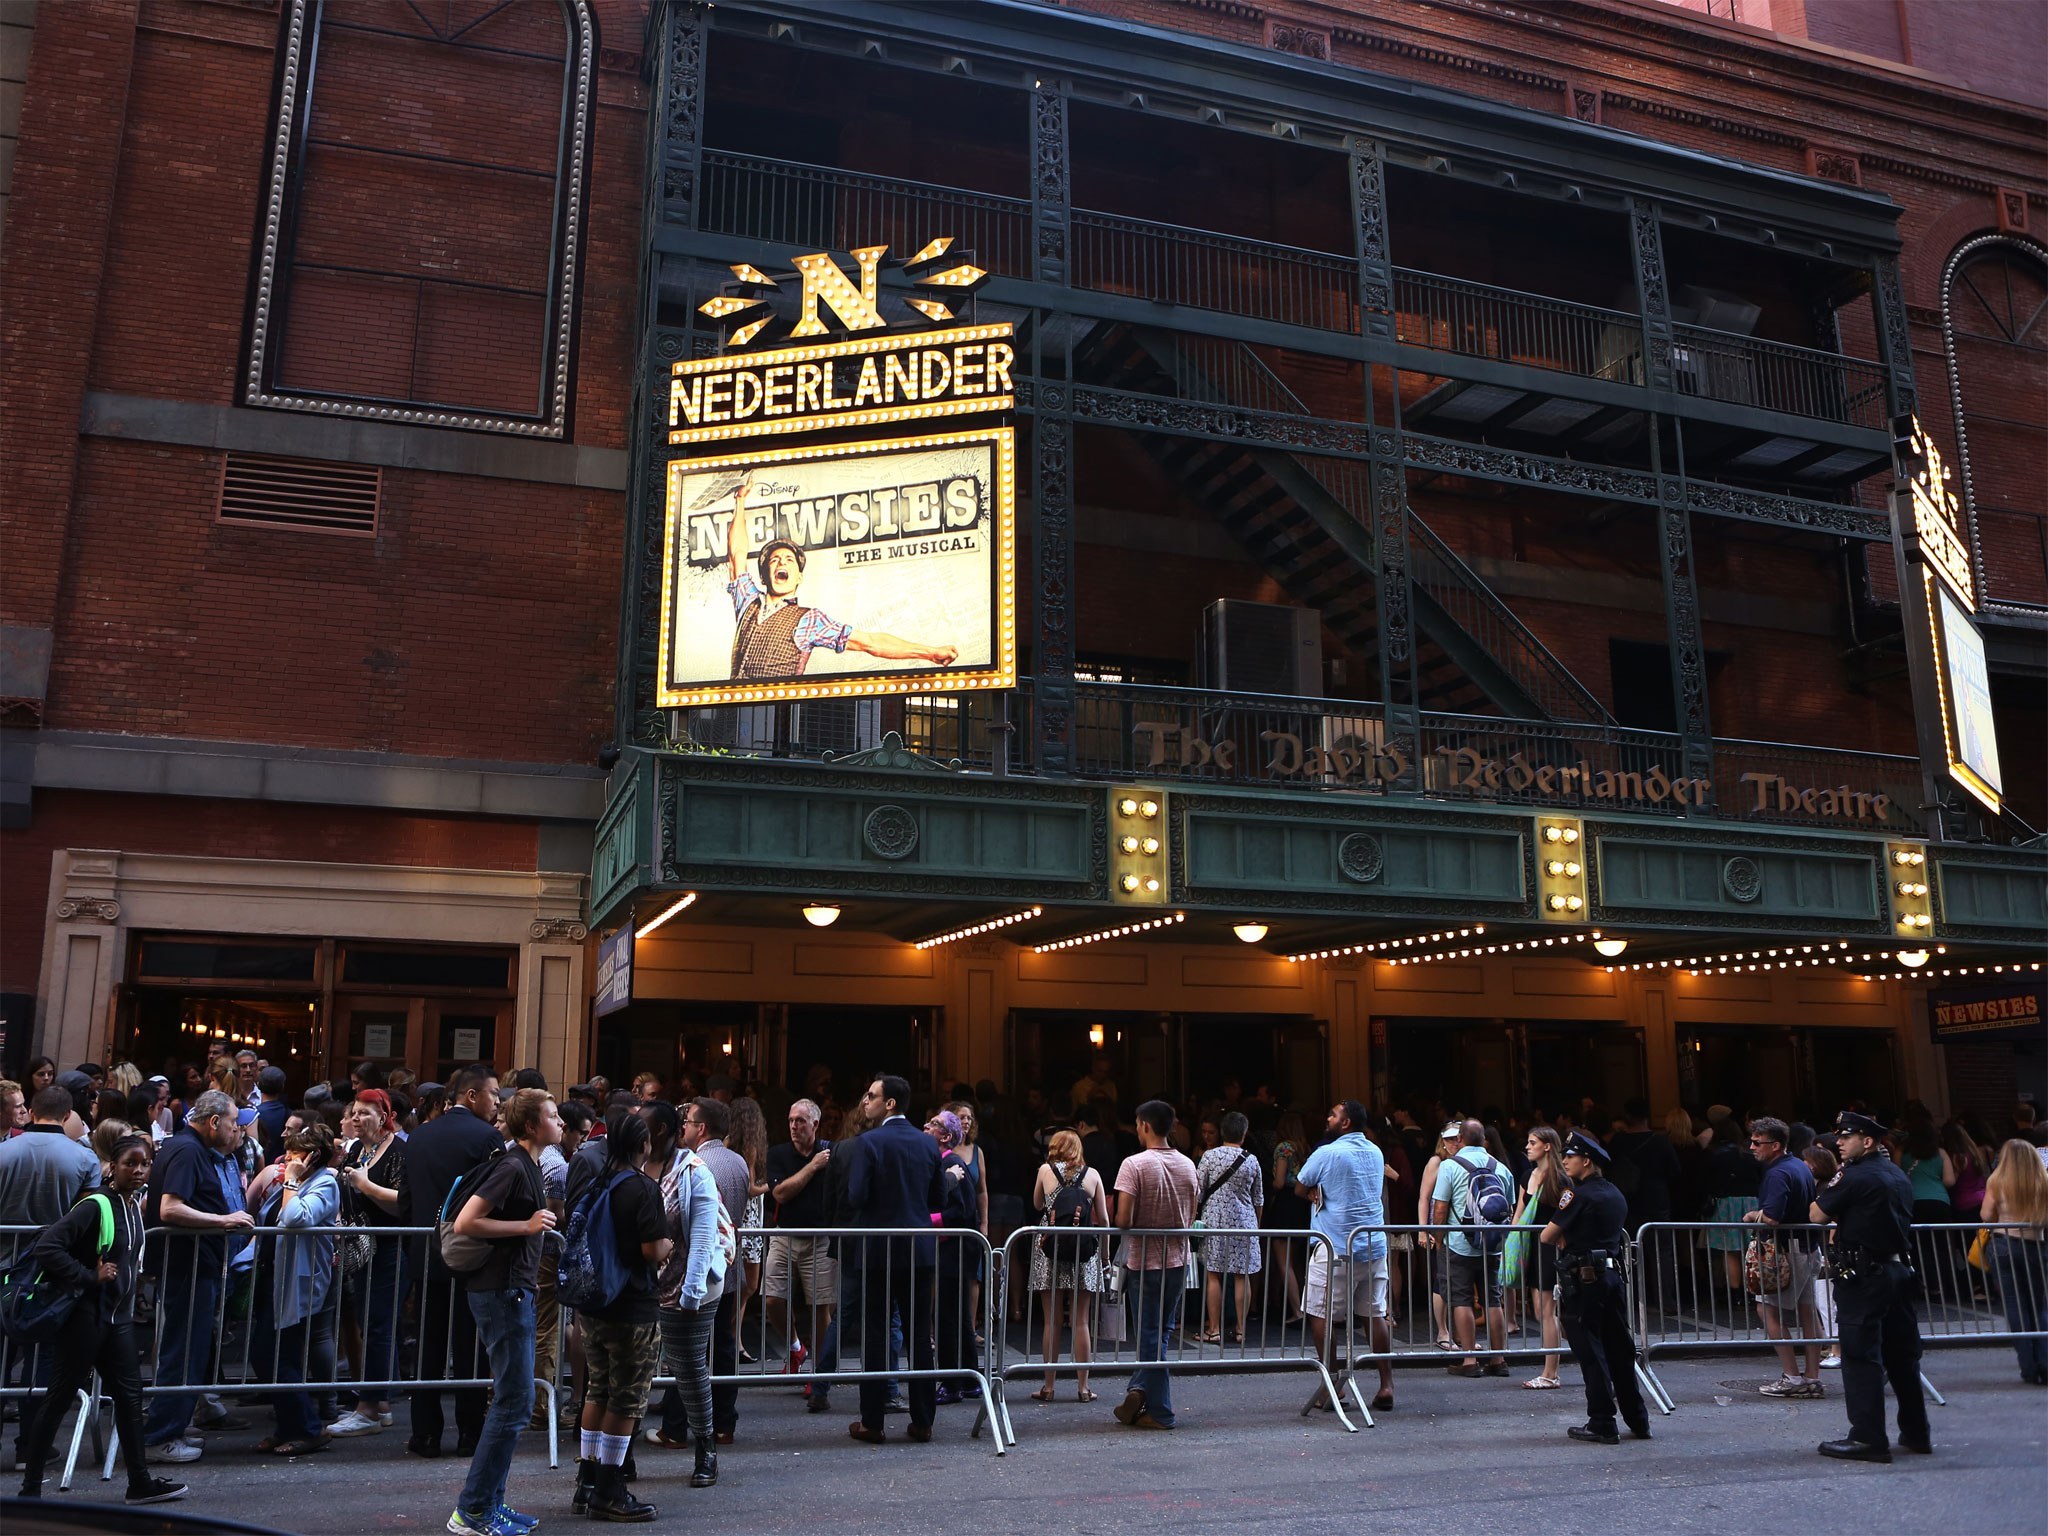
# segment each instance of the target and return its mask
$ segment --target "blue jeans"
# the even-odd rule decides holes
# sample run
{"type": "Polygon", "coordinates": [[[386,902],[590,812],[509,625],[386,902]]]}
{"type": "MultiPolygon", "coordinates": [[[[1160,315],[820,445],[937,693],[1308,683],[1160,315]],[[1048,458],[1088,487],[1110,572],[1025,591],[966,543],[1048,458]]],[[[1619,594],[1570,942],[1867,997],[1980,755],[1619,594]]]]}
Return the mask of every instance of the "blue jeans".
{"type": "Polygon", "coordinates": [[[532,1290],[516,1289],[468,1292],[468,1308],[475,1322],[478,1339],[487,1353],[493,1384],[492,1399],[458,1504],[464,1514],[482,1517],[504,1504],[507,1481],[518,1438],[531,1414],[534,1394],[535,1300],[532,1290]]]}
{"type": "MultiPolygon", "coordinates": [[[[380,1232],[374,1234],[376,1244],[370,1263],[350,1279],[346,1293],[348,1309],[357,1320],[363,1337],[363,1382],[384,1383],[402,1375],[395,1327],[399,1319],[401,1240],[380,1232]]],[[[364,1403],[388,1401],[395,1393],[387,1386],[372,1386],[358,1389],[357,1398],[364,1403]]]]}
{"type": "MultiPolygon", "coordinates": [[[[1124,1291],[1139,1360],[1163,1360],[1166,1336],[1178,1324],[1179,1312],[1186,1293],[1186,1267],[1175,1266],[1160,1270],[1124,1270],[1124,1291]]],[[[1171,1405],[1169,1374],[1164,1365],[1139,1367],[1129,1376],[1130,1389],[1144,1393],[1146,1412],[1160,1424],[1170,1426],[1176,1421],[1171,1405]]]]}
{"type": "MultiPolygon", "coordinates": [[[[1994,1233],[1991,1242],[1992,1267],[2011,1333],[2039,1333],[2043,1327],[2043,1312],[2048,1309],[2048,1266],[2044,1266],[2044,1241],[2015,1239],[2003,1233],[1994,1233]]],[[[2018,1338],[2014,1342],[2022,1375],[2034,1380],[2048,1380],[2048,1338],[2018,1338]]]]}
{"type": "MultiPolygon", "coordinates": [[[[217,1267],[201,1262],[196,1243],[173,1248],[167,1260],[159,1300],[161,1335],[153,1381],[156,1386],[180,1385],[205,1376],[214,1345],[220,1276],[217,1267]]],[[[150,1398],[144,1433],[145,1444],[156,1447],[178,1438],[189,1428],[198,1399],[196,1394],[169,1394],[150,1398]]]]}

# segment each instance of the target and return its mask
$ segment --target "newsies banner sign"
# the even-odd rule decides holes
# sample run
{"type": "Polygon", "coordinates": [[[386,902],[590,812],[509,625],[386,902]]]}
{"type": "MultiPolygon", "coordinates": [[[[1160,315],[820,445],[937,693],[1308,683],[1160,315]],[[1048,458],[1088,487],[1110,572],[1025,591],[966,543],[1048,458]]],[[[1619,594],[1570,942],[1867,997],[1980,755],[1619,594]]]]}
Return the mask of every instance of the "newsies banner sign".
{"type": "Polygon", "coordinates": [[[2048,1041],[2048,984],[2036,977],[2004,983],[1937,989],[1928,994],[1929,1014],[1934,1039],[1943,1043],[2001,1040],[2048,1041]]]}
{"type": "Polygon", "coordinates": [[[857,249],[851,274],[826,254],[797,257],[794,272],[774,275],[736,263],[737,290],[699,306],[706,315],[733,322],[732,347],[773,335],[777,346],[673,365],[669,444],[699,451],[668,463],[659,696],[662,708],[1014,687],[1016,677],[1013,339],[1010,325],[953,325],[952,301],[987,275],[949,255],[951,240],[934,240],[900,267],[919,291],[890,296],[879,289],[886,247],[857,249]],[[960,430],[931,431],[924,423],[957,417],[960,430]],[[762,438],[771,446],[733,451],[762,438]]]}

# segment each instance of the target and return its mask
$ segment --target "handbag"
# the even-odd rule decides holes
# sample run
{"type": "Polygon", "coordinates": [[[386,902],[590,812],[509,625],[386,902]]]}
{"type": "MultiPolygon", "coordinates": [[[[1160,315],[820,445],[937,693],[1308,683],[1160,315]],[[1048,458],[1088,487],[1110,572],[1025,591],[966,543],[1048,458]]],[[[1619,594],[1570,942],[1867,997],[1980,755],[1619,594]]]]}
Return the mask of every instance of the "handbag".
{"type": "Polygon", "coordinates": [[[1970,1267],[1982,1271],[1987,1269],[1991,1233],[1989,1227],[1978,1229],[1971,1243],[1967,1255],[1967,1261],[1970,1267]]]}
{"type": "Polygon", "coordinates": [[[1791,1287],[1794,1277],[1793,1261],[1790,1252],[1774,1238],[1759,1235],[1750,1240],[1744,1252],[1744,1277],[1747,1290],[1753,1296],[1777,1295],[1791,1287]]]}
{"type": "Polygon", "coordinates": [[[1511,1232],[1504,1250],[1500,1268],[1500,1284],[1504,1289],[1519,1286],[1533,1248],[1534,1233],[1527,1228],[1534,1215],[1538,1201],[1536,1196],[1530,1196],[1526,1204],[1516,1218],[1516,1229],[1511,1232]]]}

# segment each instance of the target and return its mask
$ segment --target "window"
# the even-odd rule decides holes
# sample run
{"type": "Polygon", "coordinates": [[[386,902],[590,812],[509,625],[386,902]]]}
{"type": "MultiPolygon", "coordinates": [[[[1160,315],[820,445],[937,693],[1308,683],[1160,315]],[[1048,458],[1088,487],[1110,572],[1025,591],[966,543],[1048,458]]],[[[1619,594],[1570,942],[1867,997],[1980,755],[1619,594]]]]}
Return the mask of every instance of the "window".
{"type": "Polygon", "coordinates": [[[249,404],[551,437],[564,437],[597,42],[588,1],[458,0],[419,6],[403,0],[287,0],[282,77],[245,387],[249,404]]]}

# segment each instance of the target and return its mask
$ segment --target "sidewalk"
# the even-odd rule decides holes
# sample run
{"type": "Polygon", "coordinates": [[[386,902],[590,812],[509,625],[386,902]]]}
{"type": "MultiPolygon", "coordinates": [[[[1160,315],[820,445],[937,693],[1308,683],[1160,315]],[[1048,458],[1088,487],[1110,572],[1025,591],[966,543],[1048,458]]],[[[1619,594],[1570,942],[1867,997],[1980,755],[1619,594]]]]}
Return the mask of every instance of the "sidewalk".
{"type": "MultiPolygon", "coordinates": [[[[1410,1369],[1397,1376],[1397,1408],[1374,1429],[1347,1436],[1329,1415],[1298,1417],[1310,1383],[1304,1376],[1188,1378],[1175,1392],[1183,1427],[1170,1435],[1121,1429],[1110,1420],[1116,1384],[1105,1378],[1099,1403],[1034,1404],[1014,1385],[1009,1400],[1020,1444],[1002,1461],[967,1439],[971,1407],[942,1409],[933,1445],[903,1442],[901,1417],[889,1419],[890,1445],[853,1445],[844,1430],[853,1406],[812,1418],[795,1390],[753,1387],[742,1393],[739,1443],[721,1453],[722,1484],[701,1492],[686,1487],[689,1457],[639,1444],[640,1494],[661,1506],[660,1526],[715,1518],[726,1530],[826,1529],[839,1536],[921,1529],[1126,1533],[1135,1529],[1293,1535],[1325,1531],[1521,1536],[1545,1526],[1726,1532],[1752,1525],[1786,1532],[1842,1530],[1851,1505],[1894,1530],[1964,1529],[1977,1536],[2035,1531],[2048,1498],[2048,1392],[2020,1384],[2009,1349],[1931,1353],[1926,1365],[1951,1406],[1931,1409],[1938,1455],[1875,1468],[1822,1461],[1812,1447],[1845,1427],[1837,1382],[1824,1402],[1765,1400],[1754,1389],[1773,1375],[1764,1356],[1667,1361],[1662,1372],[1680,1410],[1654,1421],[1655,1440],[1608,1449],[1566,1442],[1562,1430],[1584,1416],[1574,1370],[1561,1392],[1528,1393],[1514,1379],[1467,1381],[1410,1369]]],[[[264,1431],[260,1409],[255,1430],[210,1438],[207,1459],[189,1469],[191,1513],[212,1510],[307,1535],[440,1529],[462,1478],[462,1462],[404,1456],[405,1413],[394,1430],[289,1464],[240,1454],[264,1431]]],[[[513,1476],[513,1502],[557,1530],[571,1529],[569,1469],[547,1470],[541,1436],[526,1435],[513,1476]]],[[[115,1483],[86,1479],[64,1502],[119,1496],[115,1483]]]]}

